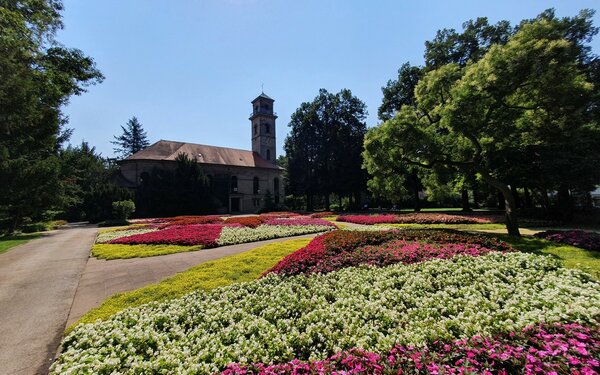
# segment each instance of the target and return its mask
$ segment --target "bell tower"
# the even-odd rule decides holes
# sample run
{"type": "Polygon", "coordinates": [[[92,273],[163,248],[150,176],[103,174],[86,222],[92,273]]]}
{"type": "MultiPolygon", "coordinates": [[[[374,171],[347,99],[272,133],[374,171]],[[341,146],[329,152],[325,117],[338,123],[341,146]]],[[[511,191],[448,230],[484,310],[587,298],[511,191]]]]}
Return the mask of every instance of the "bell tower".
{"type": "Polygon", "coordinates": [[[251,102],[253,110],[249,118],[251,122],[251,127],[252,151],[257,153],[264,159],[274,164],[276,160],[276,120],[277,116],[273,109],[274,100],[268,96],[263,92],[251,102]]]}

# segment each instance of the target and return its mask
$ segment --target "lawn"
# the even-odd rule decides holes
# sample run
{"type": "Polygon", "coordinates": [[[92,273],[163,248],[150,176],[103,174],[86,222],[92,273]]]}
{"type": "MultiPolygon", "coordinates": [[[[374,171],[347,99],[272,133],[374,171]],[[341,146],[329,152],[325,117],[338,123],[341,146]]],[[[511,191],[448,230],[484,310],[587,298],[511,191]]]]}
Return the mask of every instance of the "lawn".
{"type": "Polygon", "coordinates": [[[33,239],[38,238],[42,236],[42,234],[36,233],[29,234],[22,234],[11,236],[4,236],[0,237],[0,254],[1,254],[16,246],[23,244],[33,239]]]}
{"type": "Polygon", "coordinates": [[[506,235],[496,235],[494,236],[510,244],[517,249],[523,252],[551,255],[559,259],[566,268],[580,269],[593,275],[596,279],[600,279],[600,252],[582,249],[577,247],[557,243],[533,237],[525,237],[516,238],[506,235]]]}
{"type": "Polygon", "coordinates": [[[204,263],[157,283],[132,291],[115,294],[102,303],[99,307],[92,309],[82,317],[69,330],[79,323],[90,323],[100,319],[105,319],[128,307],[134,307],[150,302],[158,302],[181,296],[196,290],[209,290],[239,282],[255,280],[265,271],[272,267],[287,255],[306,245],[312,239],[295,239],[282,242],[265,245],[243,253],[204,263]]]}

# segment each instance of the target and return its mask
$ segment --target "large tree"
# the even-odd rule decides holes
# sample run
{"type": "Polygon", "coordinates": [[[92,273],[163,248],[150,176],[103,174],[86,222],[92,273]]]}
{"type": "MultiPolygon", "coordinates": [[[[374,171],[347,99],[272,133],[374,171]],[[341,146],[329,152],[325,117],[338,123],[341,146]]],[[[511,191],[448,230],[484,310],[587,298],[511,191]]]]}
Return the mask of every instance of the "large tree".
{"type": "Polygon", "coordinates": [[[54,40],[55,32],[62,27],[61,19],[62,3],[57,0],[1,0],[0,5],[0,179],[0,216],[9,217],[10,229],[14,230],[25,216],[35,217],[61,200],[60,163],[57,156],[60,144],[71,134],[63,128],[67,121],[61,110],[71,95],[78,95],[84,92],[86,86],[101,81],[103,77],[95,67],[93,60],[77,49],[65,48],[54,40]]]}
{"type": "Polygon", "coordinates": [[[428,71],[415,88],[417,106],[403,105],[395,117],[369,132],[365,141],[365,153],[366,165],[382,166],[386,164],[432,168],[438,165],[459,168],[466,173],[476,172],[481,179],[496,189],[503,195],[506,205],[507,230],[512,235],[519,235],[515,198],[507,181],[494,167],[494,160],[500,155],[506,155],[511,149],[523,150],[533,146],[551,145],[563,138],[574,141],[573,136],[587,129],[589,106],[592,89],[585,67],[586,51],[584,44],[597,32],[591,22],[592,12],[584,11],[578,17],[559,19],[551,12],[545,12],[536,19],[522,22],[517,31],[503,44],[492,44],[478,61],[464,65],[449,63],[428,71]],[[381,146],[389,152],[380,152],[381,146]]]}
{"type": "Polygon", "coordinates": [[[327,210],[329,207],[329,197],[333,192],[339,196],[356,196],[365,188],[366,176],[361,167],[362,162],[361,153],[366,126],[365,119],[367,115],[366,106],[361,100],[351,94],[350,90],[344,89],[335,94],[321,88],[318,96],[311,102],[302,103],[292,116],[290,124],[291,130],[285,142],[288,170],[288,182],[291,193],[306,196],[308,210],[313,210],[313,197],[317,195],[324,197],[327,210]]]}
{"type": "Polygon", "coordinates": [[[146,132],[143,128],[142,125],[134,115],[127,123],[126,126],[121,126],[122,133],[118,136],[114,136],[115,141],[110,142],[118,146],[113,149],[124,158],[140,151],[149,146],[149,143],[146,132]]]}

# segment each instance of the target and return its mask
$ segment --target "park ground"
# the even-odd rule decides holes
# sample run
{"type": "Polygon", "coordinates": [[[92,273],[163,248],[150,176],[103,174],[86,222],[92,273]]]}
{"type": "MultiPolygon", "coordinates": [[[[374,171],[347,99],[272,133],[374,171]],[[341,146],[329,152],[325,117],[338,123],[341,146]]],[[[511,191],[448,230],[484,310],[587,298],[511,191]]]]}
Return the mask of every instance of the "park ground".
{"type": "MultiPolygon", "coordinates": [[[[64,332],[78,322],[92,322],[98,319],[105,319],[128,307],[177,297],[195,290],[208,290],[233,283],[254,280],[284,257],[307,244],[317,234],[310,234],[180,253],[143,258],[104,260],[89,255],[99,229],[89,225],[68,225],[60,229],[43,234],[39,233],[14,236],[0,240],[0,332],[2,338],[0,354],[1,374],[31,374],[46,373],[59,348],[64,332]]],[[[486,232],[509,243],[521,251],[552,255],[560,259],[566,267],[583,269],[600,280],[600,259],[596,253],[571,246],[556,244],[530,236],[543,228],[524,229],[524,238],[515,239],[503,234],[501,227],[490,225],[461,225],[454,229],[486,232]]],[[[343,223],[347,227],[362,227],[356,224],[343,223]]]]}

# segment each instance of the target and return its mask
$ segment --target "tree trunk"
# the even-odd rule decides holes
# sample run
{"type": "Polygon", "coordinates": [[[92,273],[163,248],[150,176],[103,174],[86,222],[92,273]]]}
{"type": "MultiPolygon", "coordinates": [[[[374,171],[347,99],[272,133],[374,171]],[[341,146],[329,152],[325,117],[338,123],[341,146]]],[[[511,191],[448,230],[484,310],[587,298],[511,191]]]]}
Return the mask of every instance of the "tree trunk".
{"type": "Polygon", "coordinates": [[[501,191],[499,191],[497,192],[498,204],[498,209],[501,210],[505,210],[505,200],[503,195],[501,191]]]}
{"type": "Polygon", "coordinates": [[[419,196],[419,192],[420,182],[417,173],[415,169],[413,169],[411,175],[413,188],[414,206],[414,212],[420,212],[421,210],[419,196]]]}
{"type": "Polygon", "coordinates": [[[521,207],[521,204],[520,199],[516,185],[512,184],[514,185],[510,185],[511,191],[512,194],[515,200],[515,203],[517,207],[521,207]]]}
{"type": "Polygon", "coordinates": [[[470,207],[469,200],[468,191],[466,188],[462,188],[461,191],[461,192],[462,212],[471,212],[472,210],[470,207]]]}
{"type": "Polygon", "coordinates": [[[559,214],[563,217],[565,221],[571,221],[573,217],[573,213],[574,211],[572,198],[568,187],[566,184],[562,184],[559,188],[557,194],[558,201],[557,204],[559,210],[559,214]]]}
{"type": "Polygon", "coordinates": [[[520,233],[518,223],[516,202],[509,186],[494,177],[484,168],[478,167],[476,169],[480,174],[484,181],[485,181],[493,187],[497,189],[499,193],[504,199],[505,212],[506,226],[508,234],[512,236],[520,237],[520,233]]]}
{"type": "Polygon", "coordinates": [[[310,212],[313,211],[313,198],[312,194],[307,193],[306,196],[306,210],[310,212]]]}
{"type": "Polygon", "coordinates": [[[325,211],[329,211],[330,209],[330,195],[327,193],[326,192],[325,199],[325,211]]]}
{"type": "Polygon", "coordinates": [[[338,211],[342,212],[341,211],[343,210],[342,195],[340,195],[342,194],[338,195],[339,206],[338,211]]]}
{"type": "Polygon", "coordinates": [[[524,186],[524,196],[525,206],[528,210],[529,209],[533,208],[533,206],[530,192],[527,186],[524,186]]]}
{"type": "Polygon", "coordinates": [[[479,207],[478,196],[478,192],[476,188],[473,188],[472,190],[473,202],[472,206],[474,209],[478,209],[480,206],[479,207]]]}

